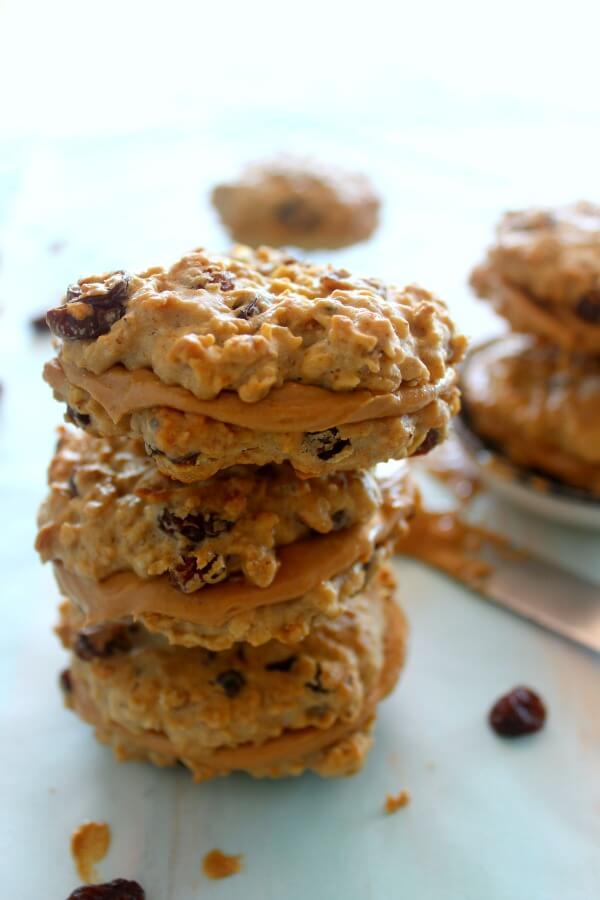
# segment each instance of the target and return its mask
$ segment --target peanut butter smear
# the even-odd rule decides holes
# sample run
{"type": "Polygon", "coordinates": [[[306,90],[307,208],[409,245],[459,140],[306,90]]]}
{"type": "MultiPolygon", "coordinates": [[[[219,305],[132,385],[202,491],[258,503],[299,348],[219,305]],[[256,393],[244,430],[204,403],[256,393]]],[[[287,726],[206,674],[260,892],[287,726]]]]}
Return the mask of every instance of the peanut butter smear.
{"type": "Polygon", "coordinates": [[[419,503],[408,532],[397,536],[395,547],[399,553],[421,560],[440,569],[475,590],[483,585],[487,576],[493,571],[492,565],[478,558],[478,553],[487,543],[492,545],[507,555],[514,553],[508,541],[503,537],[480,526],[471,524],[460,519],[457,511],[434,512],[426,509],[419,503]]]}
{"type": "Polygon", "coordinates": [[[103,860],[109,849],[111,838],[110,829],[107,823],[102,823],[90,821],[86,821],[73,831],[71,838],[71,851],[78,874],[82,881],[89,884],[98,882],[100,879],[95,865],[103,860]]]}
{"type": "Polygon", "coordinates": [[[445,371],[439,379],[417,386],[402,385],[394,392],[377,393],[366,390],[336,393],[317,386],[294,383],[287,383],[273,389],[260,405],[244,402],[233,392],[223,391],[220,396],[203,401],[182,386],[163,384],[156,374],[147,369],[128,370],[121,366],[115,366],[100,374],[94,374],[65,361],[56,359],[47,363],[44,369],[44,379],[56,390],[67,382],[86,391],[105,411],[115,424],[136,410],[165,406],[187,413],[193,413],[236,426],[276,432],[318,431],[331,427],[417,412],[453,386],[455,379],[454,370],[445,371]]]}
{"type": "Polygon", "coordinates": [[[231,855],[225,854],[218,849],[214,849],[208,853],[204,857],[202,866],[204,874],[209,878],[214,879],[220,879],[225,878],[240,872],[242,868],[242,855],[231,855]]]}

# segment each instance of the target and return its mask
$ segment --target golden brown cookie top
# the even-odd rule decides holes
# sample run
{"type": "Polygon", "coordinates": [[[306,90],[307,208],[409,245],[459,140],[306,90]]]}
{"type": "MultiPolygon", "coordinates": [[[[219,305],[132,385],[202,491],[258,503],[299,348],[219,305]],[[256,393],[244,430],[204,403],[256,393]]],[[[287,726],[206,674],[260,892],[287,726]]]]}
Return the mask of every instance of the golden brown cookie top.
{"type": "Polygon", "coordinates": [[[222,392],[235,392],[246,404],[260,401],[274,388],[290,382],[342,393],[362,389],[380,393],[395,392],[402,386],[418,387],[439,381],[462,355],[465,341],[455,330],[444,303],[424,289],[412,286],[401,289],[328,266],[301,262],[273,249],[236,247],[228,258],[196,250],[167,270],[157,267],[135,276],[122,273],[89,277],[69,288],[63,305],[48,312],[49,327],[62,341],[61,360],[98,375],[119,364],[129,370],[151,369],[164,384],[183,386],[202,400],[215,398],[222,392]]]}
{"type": "Polygon", "coordinates": [[[249,165],[236,180],[216,186],[212,193],[212,202],[234,240],[254,246],[265,244],[276,246],[291,245],[308,249],[330,249],[352,244],[367,239],[377,226],[380,202],[368,178],[361,174],[331,167],[313,160],[283,156],[275,159],[249,165]]]}

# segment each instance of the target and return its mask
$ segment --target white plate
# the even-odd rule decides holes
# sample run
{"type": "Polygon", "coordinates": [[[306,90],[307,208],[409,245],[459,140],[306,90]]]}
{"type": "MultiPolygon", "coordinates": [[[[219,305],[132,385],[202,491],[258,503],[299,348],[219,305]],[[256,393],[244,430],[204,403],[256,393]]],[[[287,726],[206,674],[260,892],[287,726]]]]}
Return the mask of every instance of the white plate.
{"type": "Polygon", "coordinates": [[[523,509],[543,517],[563,524],[587,529],[600,530],[600,502],[581,491],[516,466],[500,454],[489,448],[469,427],[463,416],[456,423],[455,430],[469,457],[477,467],[483,482],[489,489],[523,509]]]}

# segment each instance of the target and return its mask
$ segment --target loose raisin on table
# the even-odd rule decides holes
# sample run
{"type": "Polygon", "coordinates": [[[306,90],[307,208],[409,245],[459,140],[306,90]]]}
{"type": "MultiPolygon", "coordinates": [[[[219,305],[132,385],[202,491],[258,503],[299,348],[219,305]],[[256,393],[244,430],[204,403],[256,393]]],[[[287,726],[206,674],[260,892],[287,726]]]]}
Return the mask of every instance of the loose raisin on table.
{"type": "Polygon", "coordinates": [[[164,509],[160,514],[157,521],[160,529],[170,535],[181,535],[193,544],[198,544],[207,538],[213,538],[228,531],[233,527],[234,523],[226,520],[213,513],[193,513],[183,517],[178,517],[168,509],[164,509]]]}
{"type": "Polygon", "coordinates": [[[216,682],[224,691],[228,698],[235,698],[240,692],[245,685],[246,681],[242,673],[235,669],[231,669],[218,674],[216,678],[216,682]]]}
{"type": "Polygon", "coordinates": [[[113,325],[125,314],[130,277],[125,272],[114,272],[103,283],[98,284],[97,293],[84,293],[79,283],[68,288],[64,304],[49,311],[47,315],[48,326],[53,334],[66,341],[91,340],[109,332],[113,325]]]}
{"type": "Polygon", "coordinates": [[[543,727],[546,719],[546,708],[541,698],[532,690],[523,686],[519,686],[500,698],[494,705],[490,711],[489,718],[490,725],[497,734],[504,737],[517,737],[538,731],[543,727]]]}
{"type": "Polygon", "coordinates": [[[87,885],[76,888],[69,896],[66,900],[145,900],[145,892],[138,882],[119,878],[107,883],[91,885],[87,885]]]}
{"type": "Polygon", "coordinates": [[[593,290],[581,297],[578,302],[575,309],[577,316],[584,321],[591,324],[600,324],[600,289],[593,290]]]}
{"type": "Polygon", "coordinates": [[[440,434],[438,429],[432,428],[428,432],[425,438],[414,453],[414,456],[424,455],[437,446],[440,442],[440,434]]]}
{"type": "Polygon", "coordinates": [[[116,625],[112,626],[94,626],[88,627],[78,632],[73,645],[73,650],[77,657],[84,661],[90,661],[96,658],[105,658],[123,652],[127,652],[131,646],[127,631],[123,626],[116,625]]]}
{"type": "Polygon", "coordinates": [[[339,437],[339,430],[334,427],[321,432],[307,433],[305,440],[311,450],[320,460],[327,461],[337,455],[350,445],[350,440],[339,437]]]}

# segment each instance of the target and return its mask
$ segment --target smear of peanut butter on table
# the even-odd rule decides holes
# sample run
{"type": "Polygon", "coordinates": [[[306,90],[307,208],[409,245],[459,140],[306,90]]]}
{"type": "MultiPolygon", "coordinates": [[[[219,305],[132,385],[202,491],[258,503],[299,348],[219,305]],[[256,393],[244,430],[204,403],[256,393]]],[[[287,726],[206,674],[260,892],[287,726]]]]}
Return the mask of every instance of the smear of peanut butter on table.
{"type": "Polygon", "coordinates": [[[221,879],[240,872],[242,867],[241,859],[241,855],[228,855],[217,849],[214,849],[206,854],[203,860],[203,869],[204,873],[208,878],[215,879],[221,879]]]}
{"type": "Polygon", "coordinates": [[[399,536],[396,542],[396,550],[404,555],[419,559],[440,569],[455,578],[472,587],[481,586],[493,569],[490,565],[477,557],[477,552],[487,540],[494,544],[505,543],[502,538],[477,526],[471,525],[461,520],[454,511],[440,513],[430,511],[420,507],[412,520],[407,534],[399,536]]]}
{"type": "Polygon", "coordinates": [[[78,874],[84,883],[94,883],[100,880],[95,866],[106,856],[110,845],[111,836],[108,824],[90,821],[86,821],[73,831],[71,838],[71,851],[78,874]]]}

